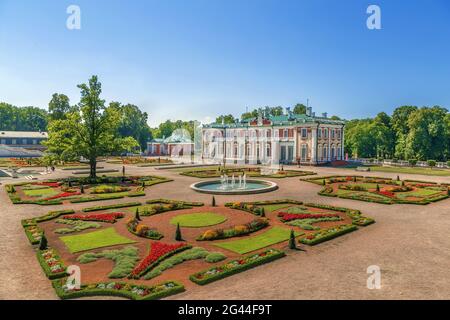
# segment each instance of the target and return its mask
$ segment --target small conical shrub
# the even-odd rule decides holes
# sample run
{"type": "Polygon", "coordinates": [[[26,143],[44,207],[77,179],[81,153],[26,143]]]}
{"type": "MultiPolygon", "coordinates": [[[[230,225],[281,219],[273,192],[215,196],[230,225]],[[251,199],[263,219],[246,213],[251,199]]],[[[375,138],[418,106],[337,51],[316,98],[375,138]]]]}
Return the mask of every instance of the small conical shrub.
{"type": "Polygon", "coordinates": [[[261,217],[265,217],[265,210],[262,206],[260,209],[260,215],[261,217]]]}
{"type": "Polygon", "coordinates": [[[216,205],[215,197],[213,195],[212,200],[212,206],[215,207],[216,205]]]}
{"type": "Polygon", "coordinates": [[[83,194],[84,194],[84,187],[82,183],[80,186],[80,193],[83,194]]]}
{"type": "Polygon", "coordinates": [[[48,247],[48,242],[45,235],[46,234],[42,234],[42,236],[40,240],[39,246],[39,250],[46,250],[48,247]]]}
{"type": "Polygon", "coordinates": [[[405,183],[406,182],[402,181],[401,186],[405,186],[405,183]]]}
{"type": "Polygon", "coordinates": [[[183,241],[183,240],[180,227],[179,223],[177,223],[176,233],[175,236],[175,240],[178,241],[183,241]]]}
{"type": "Polygon", "coordinates": [[[68,185],[69,188],[73,187],[72,186],[72,181],[69,180],[68,185]]]}
{"type": "Polygon", "coordinates": [[[380,187],[378,183],[376,186],[376,191],[379,192],[380,191],[380,187]]]}
{"type": "Polygon", "coordinates": [[[400,178],[398,174],[397,177],[397,181],[400,181],[400,178]]]}
{"type": "Polygon", "coordinates": [[[355,175],[353,178],[353,182],[357,182],[357,177],[355,175]]]}
{"type": "Polygon", "coordinates": [[[145,188],[146,184],[145,185],[145,181],[142,181],[142,186],[141,184],[142,188],[145,188]]]}
{"type": "Polygon", "coordinates": [[[125,166],[123,166],[122,169],[122,175],[125,176],[125,166]]]}
{"type": "Polygon", "coordinates": [[[139,210],[140,209],[136,208],[135,217],[136,220],[141,221],[140,214],[139,215],[139,210]]]}
{"type": "Polygon", "coordinates": [[[447,195],[450,196],[450,188],[447,188],[447,195]]]}
{"type": "Polygon", "coordinates": [[[326,185],[326,181],[324,178],[322,181],[322,185],[325,186],[326,185]]]}
{"type": "Polygon", "coordinates": [[[293,249],[297,249],[296,243],[295,234],[293,229],[291,229],[290,237],[289,242],[289,248],[295,250],[293,249]]]}

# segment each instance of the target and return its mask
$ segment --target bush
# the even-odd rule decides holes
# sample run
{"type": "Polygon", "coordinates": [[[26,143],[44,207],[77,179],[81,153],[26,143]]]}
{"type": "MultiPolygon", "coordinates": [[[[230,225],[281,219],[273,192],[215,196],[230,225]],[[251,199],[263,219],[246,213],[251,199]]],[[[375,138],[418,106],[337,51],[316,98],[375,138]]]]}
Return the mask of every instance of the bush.
{"type": "Polygon", "coordinates": [[[39,245],[39,250],[46,250],[48,246],[48,242],[44,233],[43,233],[40,240],[39,245]]]}
{"type": "Polygon", "coordinates": [[[213,195],[212,200],[212,206],[215,207],[216,205],[215,197],[213,195]]]}
{"type": "Polygon", "coordinates": [[[125,203],[109,205],[101,206],[90,207],[82,209],[83,212],[99,211],[104,210],[112,209],[130,207],[139,206],[142,204],[139,202],[133,202],[129,203],[125,203]]]}
{"type": "Polygon", "coordinates": [[[427,160],[427,162],[428,166],[433,167],[437,166],[436,165],[436,161],[434,160],[427,160]]]}
{"type": "Polygon", "coordinates": [[[415,166],[417,163],[417,159],[409,159],[408,161],[411,166],[415,166]]]}
{"type": "Polygon", "coordinates": [[[176,233],[175,236],[175,240],[178,241],[183,241],[182,235],[181,232],[180,225],[181,224],[177,223],[176,233]]]}
{"type": "Polygon", "coordinates": [[[293,249],[297,249],[296,243],[294,230],[292,228],[291,230],[289,242],[289,248],[295,250],[293,249]]]}
{"type": "Polygon", "coordinates": [[[205,261],[209,263],[214,263],[219,262],[225,259],[226,259],[226,257],[223,253],[217,252],[211,252],[205,257],[205,261]]]}

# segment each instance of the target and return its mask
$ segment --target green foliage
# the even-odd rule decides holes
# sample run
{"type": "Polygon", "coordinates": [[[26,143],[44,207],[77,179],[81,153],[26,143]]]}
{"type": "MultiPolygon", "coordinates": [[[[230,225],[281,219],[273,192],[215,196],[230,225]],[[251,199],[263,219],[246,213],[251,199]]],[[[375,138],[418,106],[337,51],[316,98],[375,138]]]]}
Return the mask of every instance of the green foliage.
{"type": "Polygon", "coordinates": [[[39,250],[46,250],[48,247],[48,242],[46,237],[44,233],[43,233],[40,240],[39,245],[39,250]]]}
{"type": "Polygon", "coordinates": [[[178,241],[183,241],[182,235],[181,232],[180,225],[178,222],[177,225],[175,236],[175,240],[178,241]]]}
{"type": "Polygon", "coordinates": [[[212,206],[215,207],[216,205],[215,197],[213,195],[212,200],[212,206]]]}
{"type": "Polygon", "coordinates": [[[61,228],[55,229],[54,233],[63,234],[67,234],[82,231],[88,229],[96,228],[97,229],[101,227],[101,224],[94,222],[78,220],[59,219],[55,221],[56,223],[65,224],[73,227],[69,228],[61,228]]]}
{"type": "Polygon", "coordinates": [[[136,208],[135,214],[135,218],[137,221],[141,221],[140,215],[139,212],[139,208],[136,208]]]}
{"type": "Polygon", "coordinates": [[[114,266],[112,272],[107,276],[110,278],[123,278],[130,274],[136,264],[139,260],[138,252],[138,248],[132,246],[128,246],[120,250],[105,250],[101,252],[96,253],[90,252],[80,255],[77,259],[77,261],[83,264],[89,263],[97,260],[103,258],[108,259],[114,261],[114,266]]]}
{"type": "Polygon", "coordinates": [[[295,236],[294,230],[292,228],[291,230],[289,242],[289,248],[292,249],[297,249],[296,241],[295,236]]]}
{"type": "Polygon", "coordinates": [[[7,131],[47,131],[47,112],[46,110],[30,106],[26,107],[17,107],[6,103],[0,102],[0,130],[7,131]]]}
{"type": "Polygon", "coordinates": [[[436,161],[434,160],[428,160],[427,162],[428,166],[433,167],[437,166],[436,165],[436,161]]]}
{"type": "Polygon", "coordinates": [[[207,253],[209,254],[205,257],[205,261],[209,263],[214,263],[219,262],[225,259],[226,259],[226,257],[223,253],[219,252],[210,252],[212,253],[207,253]]]}
{"type": "Polygon", "coordinates": [[[441,161],[450,158],[450,115],[447,109],[436,106],[419,108],[412,106],[403,106],[394,110],[391,118],[386,113],[380,113],[373,119],[350,120],[345,127],[345,147],[351,156],[366,157],[409,159],[413,158],[421,160],[434,159],[441,161]]]}

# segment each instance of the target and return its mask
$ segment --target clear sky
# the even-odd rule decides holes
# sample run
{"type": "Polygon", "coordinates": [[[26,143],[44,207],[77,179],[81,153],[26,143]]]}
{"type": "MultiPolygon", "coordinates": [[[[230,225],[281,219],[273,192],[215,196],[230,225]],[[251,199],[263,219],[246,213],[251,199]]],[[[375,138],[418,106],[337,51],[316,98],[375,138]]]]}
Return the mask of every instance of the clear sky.
{"type": "Polygon", "coordinates": [[[79,91],[75,85],[86,81],[93,74],[97,74],[102,82],[104,99],[136,104],[149,113],[151,126],[167,119],[204,120],[225,113],[239,114],[256,106],[292,106],[309,98],[314,111],[338,115],[347,118],[372,116],[381,111],[390,113],[395,107],[406,104],[450,106],[450,0],[390,0],[386,1],[342,0],[161,0],[157,1],[81,0],[0,0],[0,100],[21,106],[30,105],[46,107],[53,92],[66,93],[74,104],[79,101],[79,91]],[[381,7],[382,30],[369,30],[366,26],[366,9],[372,3],[381,7]],[[67,8],[71,3],[81,7],[81,30],[66,29],[67,8]]]}

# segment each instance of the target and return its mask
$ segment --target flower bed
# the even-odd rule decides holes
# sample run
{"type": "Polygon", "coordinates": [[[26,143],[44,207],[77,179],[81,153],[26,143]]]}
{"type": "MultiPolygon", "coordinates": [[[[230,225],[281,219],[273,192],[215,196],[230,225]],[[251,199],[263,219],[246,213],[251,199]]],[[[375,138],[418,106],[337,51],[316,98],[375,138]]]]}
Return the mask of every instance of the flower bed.
{"type": "Polygon", "coordinates": [[[129,277],[130,278],[138,279],[166,258],[174,254],[190,248],[192,247],[184,243],[170,244],[163,243],[159,242],[152,242],[149,254],[136,266],[130,274],[129,277]]]}
{"type": "Polygon", "coordinates": [[[309,203],[304,204],[307,206],[323,209],[338,211],[343,212],[350,218],[352,219],[352,224],[359,226],[366,226],[375,222],[375,220],[374,219],[363,216],[362,217],[361,211],[354,209],[350,209],[342,207],[337,207],[329,205],[328,205],[309,203]]]}
{"type": "Polygon", "coordinates": [[[264,218],[258,218],[248,223],[241,225],[237,225],[230,228],[224,230],[220,229],[212,229],[206,231],[196,239],[199,241],[206,241],[222,239],[245,235],[255,232],[264,228],[269,225],[269,220],[264,218]]]}
{"type": "Polygon", "coordinates": [[[111,223],[115,223],[118,219],[123,218],[125,214],[121,212],[114,212],[110,213],[94,214],[80,215],[80,214],[68,216],[64,216],[63,219],[76,220],[93,221],[97,221],[111,223]]]}
{"type": "Polygon", "coordinates": [[[59,182],[36,182],[32,183],[34,185],[52,187],[50,188],[56,188],[61,186],[61,183],[59,182]]]}
{"type": "Polygon", "coordinates": [[[37,256],[38,260],[44,272],[49,279],[55,279],[63,277],[67,275],[65,266],[61,259],[57,253],[54,249],[49,248],[45,250],[37,250],[37,256]]]}
{"type": "Polygon", "coordinates": [[[82,194],[79,192],[63,192],[59,194],[54,196],[43,199],[45,201],[53,200],[63,198],[79,195],[82,194]]]}
{"type": "Polygon", "coordinates": [[[224,264],[220,266],[214,267],[207,270],[196,273],[190,276],[190,280],[200,285],[204,285],[214,281],[219,280],[224,278],[238,273],[274,260],[281,258],[285,256],[285,252],[275,249],[268,249],[263,252],[246,256],[240,259],[234,260],[224,264]]]}
{"type": "Polygon", "coordinates": [[[29,241],[32,245],[35,245],[39,243],[41,238],[43,234],[44,233],[42,229],[40,228],[35,224],[34,225],[30,225],[24,226],[25,233],[29,241]]]}
{"type": "Polygon", "coordinates": [[[284,212],[279,212],[277,217],[280,217],[282,222],[286,222],[294,220],[303,219],[313,219],[330,218],[339,217],[339,215],[337,214],[296,214],[284,212]]]}
{"type": "Polygon", "coordinates": [[[73,289],[69,289],[66,284],[68,279],[64,278],[62,279],[54,280],[52,284],[58,296],[62,299],[69,299],[94,296],[114,296],[127,298],[135,300],[151,300],[158,299],[182,292],[184,291],[184,286],[176,281],[167,281],[157,285],[153,286],[137,285],[124,282],[107,282],[82,285],[79,290],[73,289]]]}
{"type": "Polygon", "coordinates": [[[315,245],[320,243],[334,238],[347,233],[357,230],[357,226],[353,225],[341,225],[327,229],[323,229],[319,231],[308,234],[305,238],[300,239],[301,243],[309,245],[315,245]]]}
{"type": "Polygon", "coordinates": [[[82,209],[82,211],[87,212],[98,211],[111,209],[122,208],[139,206],[142,204],[139,202],[132,202],[130,203],[125,203],[109,205],[101,206],[90,207],[82,209]]]}
{"type": "Polygon", "coordinates": [[[127,229],[132,233],[140,237],[141,237],[154,240],[159,240],[164,237],[161,233],[158,232],[155,228],[151,228],[141,223],[136,219],[134,218],[130,218],[127,222],[127,229]]]}

